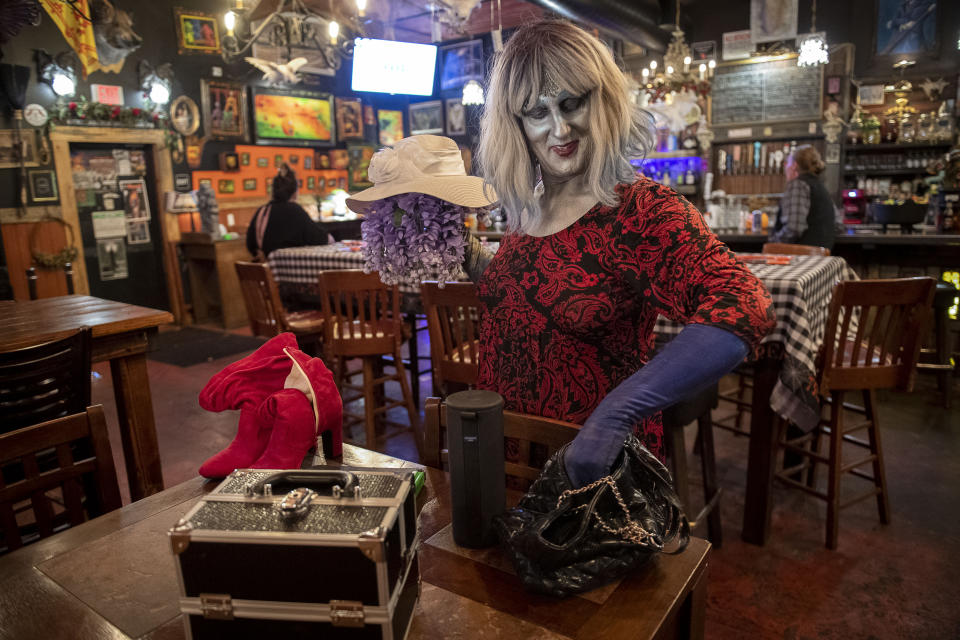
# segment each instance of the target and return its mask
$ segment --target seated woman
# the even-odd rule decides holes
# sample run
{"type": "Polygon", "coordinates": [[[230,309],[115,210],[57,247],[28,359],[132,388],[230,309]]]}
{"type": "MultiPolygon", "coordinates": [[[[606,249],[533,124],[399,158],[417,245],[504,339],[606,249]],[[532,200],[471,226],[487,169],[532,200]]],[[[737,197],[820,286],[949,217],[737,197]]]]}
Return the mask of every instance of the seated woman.
{"type": "Polygon", "coordinates": [[[324,245],[328,243],[328,234],[321,223],[313,221],[302,207],[294,201],[298,187],[296,175],[287,164],[283,164],[274,178],[272,185],[272,201],[260,208],[254,216],[247,230],[246,245],[252,255],[264,260],[272,251],[282,248],[315,245],[324,245]]]}
{"type": "Polygon", "coordinates": [[[761,283],[707,227],[698,211],[672,190],[636,174],[629,160],[643,157],[653,139],[651,118],[631,102],[626,80],[606,46],[585,31],[565,22],[545,21],[517,30],[496,60],[481,126],[479,157],[485,178],[492,184],[507,215],[508,229],[495,256],[471,239],[464,269],[476,283],[484,311],[481,329],[478,387],[500,392],[508,409],[583,424],[564,456],[566,472],[574,486],[582,486],[608,474],[631,432],[654,454],[663,457],[661,410],[714,382],[742,361],[774,324],[771,300],[761,283]],[[658,313],[686,325],[682,332],[653,358],[653,330],[658,313]]]}

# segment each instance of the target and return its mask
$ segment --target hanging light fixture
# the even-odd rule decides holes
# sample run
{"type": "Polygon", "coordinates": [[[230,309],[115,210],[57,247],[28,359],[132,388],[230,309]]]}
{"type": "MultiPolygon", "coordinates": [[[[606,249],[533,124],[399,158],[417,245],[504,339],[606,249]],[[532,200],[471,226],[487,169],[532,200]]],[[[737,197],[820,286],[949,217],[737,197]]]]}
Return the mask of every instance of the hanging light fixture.
{"type": "Polygon", "coordinates": [[[462,105],[480,105],[484,104],[484,93],[482,85],[477,80],[470,80],[464,85],[462,95],[462,105]]]}
{"type": "Polygon", "coordinates": [[[797,66],[816,66],[828,63],[829,57],[825,32],[816,32],[816,0],[812,0],[811,11],[811,32],[803,36],[797,38],[798,53],[797,66]]]}
{"type": "Polygon", "coordinates": [[[62,52],[52,57],[44,51],[38,49],[37,54],[38,74],[40,79],[50,85],[56,96],[65,97],[74,95],[76,91],[77,79],[75,56],[68,52],[62,52]]]}
{"type": "Polygon", "coordinates": [[[676,10],[675,25],[671,39],[663,58],[664,71],[658,72],[658,62],[652,59],[648,68],[641,69],[642,81],[641,86],[646,91],[648,103],[663,100],[672,100],[672,94],[687,91],[703,96],[710,92],[710,78],[716,65],[715,61],[710,60],[708,64],[700,64],[696,72],[691,68],[693,61],[692,52],[685,40],[685,34],[679,26],[680,3],[678,1],[676,10]]]}

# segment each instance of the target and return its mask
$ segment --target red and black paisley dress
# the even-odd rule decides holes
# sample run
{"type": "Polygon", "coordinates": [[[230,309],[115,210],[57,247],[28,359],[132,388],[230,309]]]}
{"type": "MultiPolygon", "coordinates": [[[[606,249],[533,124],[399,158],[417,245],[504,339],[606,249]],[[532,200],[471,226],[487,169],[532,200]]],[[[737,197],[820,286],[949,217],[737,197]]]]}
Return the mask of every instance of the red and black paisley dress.
{"type": "MultiPolygon", "coordinates": [[[[506,233],[499,249],[478,283],[478,292],[484,311],[481,326],[478,387],[501,393],[508,409],[582,424],[608,392],[646,363],[653,346],[653,330],[658,313],[684,324],[697,323],[718,326],[739,335],[754,353],[761,339],[775,325],[771,300],[763,285],[706,226],[696,208],[670,189],[641,176],[635,183],[618,185],[621,204],[615,207],[597,205],[568,228],[547,237],[534,237],[519,233],[506,233]]],[[[662,422],[659,414],[648,417],[636,427],[636,434],[650,451],[662,458],[662,422]]]]}

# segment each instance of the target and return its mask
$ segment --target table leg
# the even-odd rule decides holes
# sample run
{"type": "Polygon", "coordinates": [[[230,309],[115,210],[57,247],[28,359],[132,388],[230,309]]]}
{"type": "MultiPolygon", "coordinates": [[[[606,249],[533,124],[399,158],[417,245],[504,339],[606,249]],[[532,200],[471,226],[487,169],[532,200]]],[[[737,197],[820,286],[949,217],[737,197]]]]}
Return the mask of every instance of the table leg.
{"type": "Polygon", "coordinates": [[[777,380],[780,369],[780,359],[762,358],[755,363],[754,384],[751,413],[751,427],[742,535],[744,541],[759,545],[765,544],[769,533],[771,519],[772,495],[772,484],[778,437],[776,431],[779,424],[770,406],[770,397],[777,380]]]}
{"type": "Polygon", "coordinates": [[[411,381],[411,388],[414,407],[419,410],[420,406],[419,401],[419,370],[418,347],[417,322],[417,316],[415,312],[409,312],[406,314],[410,327],[411,333],[411,337],[408,343],[408,350],[410,363],[409,370],[411,381]]]}
{"type": "Polygon", "coordinates": [[[705,612],[707,601],[707,588],[709,565],[701,573],[693,589],[687,599],[689,603],[689,633],[688,637],[692,640],[703,640],[705,633],[705,612]]]}
{"type": "Polygon", "coordinates": [[[132,502],[163,490],[163,481],[145,353],[139,353],[110,359],[110,363],[129,487],[132,502]]]}

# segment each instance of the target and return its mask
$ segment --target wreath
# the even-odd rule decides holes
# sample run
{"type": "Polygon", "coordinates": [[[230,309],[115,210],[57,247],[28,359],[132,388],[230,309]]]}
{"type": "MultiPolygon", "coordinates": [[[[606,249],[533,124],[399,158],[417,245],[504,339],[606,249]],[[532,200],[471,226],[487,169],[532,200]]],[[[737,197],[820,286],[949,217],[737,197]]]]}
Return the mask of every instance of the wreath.
{"type": "Polygon", "coordinates": [[[75,233],[73,227],[64,219],[52,216],[45,216],[33,226],[30,235],[31,254],[35,263],[41,267],[51,269],[62,269],[66,264],[76,262],[79,252],[75,244],[75,233]],[[54,221],[60,223],[68,232],[67,246],[55,253],[47,253],[34,248],[41,222],[54,221]]]}

